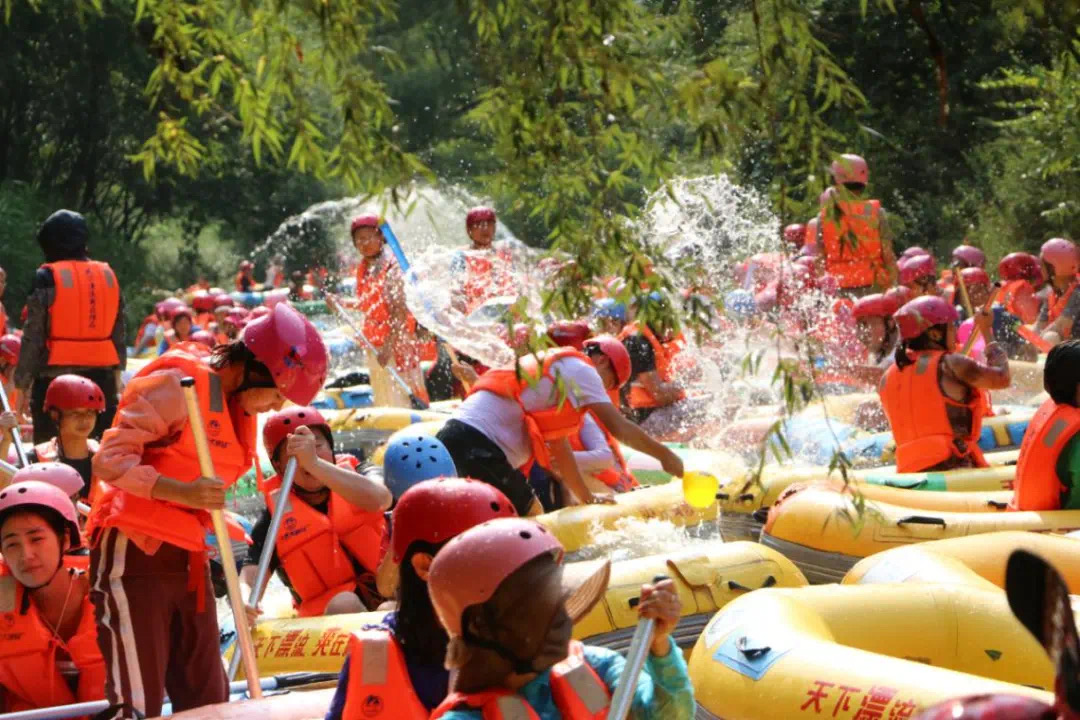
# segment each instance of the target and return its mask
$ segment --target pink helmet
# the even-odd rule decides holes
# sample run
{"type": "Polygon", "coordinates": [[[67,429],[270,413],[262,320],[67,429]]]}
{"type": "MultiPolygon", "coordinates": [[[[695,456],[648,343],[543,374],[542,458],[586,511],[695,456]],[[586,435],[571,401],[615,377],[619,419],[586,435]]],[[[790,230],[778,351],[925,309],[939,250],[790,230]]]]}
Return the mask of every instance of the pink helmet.
{"type": "Polygon", "coordinates": [[[898,308],[895,296],[891,297],[885,294],[872,294],[860,298],[854,302],[853,315],[855,319],[860,319],[868,317],[888,317],[895,313],[898,308]]]}
{"type": "Polygon", "coordinates": [[[800,223],[794,224],[790,224],[784,228],[783,233],[784,240],[793,246],[800,247],[805,243],[806,226],[800,223]]]}
{"type": "Polygon", "coordinates": [[[1043,244],[1040,251],[1040,259],[1053,268],[1056,275],[1061,276],[1073,275],[1080,271],[1080,255],[1075,244],[1065,238],[1053,238],[1043,244]]]}
{"type": "Polygon", "coordinates": [[[471,209],[467,212],[466,219],[466,227],[482,222],[496,222],[496,214],[493,208],[483,206],[479,206],[471,209]]]}
{"type": "Polygon", "coordinates": [[[0,337],[0,361],[10,365],[17,365],[21,350],[21,337],[13,334],[7,334],[0,337]]]}
{"type": "Polygon", "coordinates": [[[234,307],[235,303],[230,295],[226,293],[220,293],[213,296],[214,308],[225,307],[234,307]]]}
{"type": "Polygon", "coordinates": [[[585,341],[583,347],[587,351],[593,347],[598,348],[609,360],[616,374],[618,381],[618,386],[621,387],[629,381],[632,371],[631,359],[623,343],[613,336],[609,335],[599,335],[585,341]]]}
{"type": "Polygon", "coordinates": [[[970,267],[984,268],[986,263],[986,256],[984,252],[978,248],[965,244],[956,247],[952,252],[952,258],[954,262],[958,262],[970,267]]]}
{"type": "Polygon", "coordinates": [[[367,227],[372,228],[378,228],[381,223],[381,219],[378,215],[372,214],[364,214],[353,218],[350,225],[350,234],[354,232],[358,229],[367,227]]]}
{"type": "Polygon", "coordinates": [[[902,260],[898,263],[899,271],[899,281],[904,284],[910,284],[927,277],[936,277],[936,264],[934,258],[929,255],[914,255],[902,260]]]}
{"type": "Polygon", "coordinates": [[[62,411],[81,409],[89,409],[101,412],[105,411],[105,399],[102,391],[97,384],[87,378],[73,374],[63,374],[58,376],[49,383],[46,391],[43,408],[47,412],[54,409],[62,411]]]}
{"type": "Polygon", "coordinates": [[[980,267],[968,267],[961,270],[960,274],[964,282],[967,287],[977,286],[981,285],[989,287],[992,283],[991,279],[988,273],[980,267]]]}
{"type": "Polygon", "coordinates": [[[191,335],[189,339],[190,341],[202,344],[209,348],[213,348],[217,345],[217,341],[213,334],[205,330],[199,330],[191,335]]]}
{"type": "Polygon", "coordinates": [[[392,518],[392,558],[395,563],[401,563],[410,545],[418,540],[437,546],[473,527],[497,518],[514,518],[516,514],[513,504],[500,490],[487,483],[474,479],[444,477],[420,481],[402,494],[394,508],[392,518]],[[453,512],[447,512],[446,508],[453,508],[453,512]]]}
{"type": "Polygon", "coordinates": [[[246,325],[249,320],[249,314],[244,308],[234,308],[225,315],[224,322],[226,323],[230,323],[241,329],[246,325]]]}
{"type": "Polygon", "coordinates": [[[66,496],[70,497],[79,493],[85,485],[82,475],[72,467],[66,464],[58,462],[49,462],[32,464],[18,470],[12,478],[12,483],[27,481],[37,481],[49,484],[60,489],[66,496]]]}
{"type": "Polygon", "coordinates": [[[901,285],[896,287],[891,288],[883,294],[890,299],[896,309],[900,308],[912,299],[912,291],[905,286],[901,285]]]}
{"type": "Polygon", "coordinates": [[[191,305],[196,311],[208,311],[213,309],[215,304],[215,298],[208,292],[204,290],[199,290],[193,294],[192,298],[191,305]]]}
{"type": "Polygon", "coordinates": [[[930,253],[921,247],[914,246],[904,250],[901,254],[899,259],[903,260],[917,255],[930,255],[930,253]]]}
{"type": "Polygon", "coordinates": [[[243,330],[242,339],[245,345],[270,372],[281,394],[298,405],[308,405],[321,389],[328,372],[329,358],[327,350],[319,332],[309,320],[289,305],[283,303],[275,306],[269,315],[250,322],[243,330]]]}
{"type": "Polygon", "coordinates": [[[265,305],[260,305],[251,310],[249,317],[248,318],[250,322],[265,316],[271,314],[272,310],[271,308],[265,305]]]}
{"type": "Polygon", "coordinates": [[[173,297],[169,297],[158,303],[155,307],[157,313],[163,320],[170,320],[174,312],[179,308],[186,307],[186,304],[180,299],[173,297]]]}
{"type": "Polygon", "coordinates": [[[264,448],[269,456],[273,457],[280,443],[299,427],[325,427],[329,433],[329,426],[326,420],[316,408],[303,406],[292,406],[274,413],[265,423],[262,433],[264,448]]]}
{"type": "Polygon", "coordinates": [[[1030,254],[1021,252],[1016,252],[1005,256],[999,263],[998,268],[999,278],[1004,281],[1027,280],[1033,283],[1043,283],[1042,267],[1038,258],[1030,254]]]}
{"type": "Polygon", "coordinates": [[[836,184],[857,183],[865,185],[868,181],[869,170],[866,161],[860,156],[852,154],[843,154],[831,164],[830,171],[836,184]]]}
{"type": "Polygon", "coordinates": [[[916,716],[914,720],[1052,720],[1060,717],[1051,706],[1039,700],[1018,695],[1002,694],[987,694],[949,700],[935,704],[916,716]]]}
{"type": "MultiPolygon", "coordinates": [[[[56,485],[38,480],[18,480],[19,476],[36,466],[32,466],[16,473],[11,484],[0,491],[0,524],[9,512],[19,508],[30,508],[34,507],[45,508],[59,513],[66,522],[69,534],[70,550],[82,547],[82,540],[75,508],[69,496],[56,485]]],[[[77,473],[72,468],[67,468],[77,473]]],[[[49,465],[61,465],[55,463],[49,465]]]]}
{"type": "Polygon", "coordinates": [[[174,308],[170,313],[169,320],[174,323],[181,317],[186,317],[189,321],[194,322],[194,317],[192,309],[185,305],[174,308]]]}
{"type": "Polygon", "coordinates": [[[903,340],[914,339],[933,327],[957,321],[959,317],[956,308],[938,296],[923,296],[910,301],[898,310],[893,316],[903,340]]]}

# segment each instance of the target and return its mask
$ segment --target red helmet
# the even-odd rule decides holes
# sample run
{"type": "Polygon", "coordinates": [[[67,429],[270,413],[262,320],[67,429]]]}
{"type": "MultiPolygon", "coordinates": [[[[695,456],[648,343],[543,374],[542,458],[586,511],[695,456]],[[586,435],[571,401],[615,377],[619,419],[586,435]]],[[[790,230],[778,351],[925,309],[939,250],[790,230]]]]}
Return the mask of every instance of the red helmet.
{"type": "Polygon", "coordinates": [[[930,253],[921,247],[914,246],[904,250],[901,254],[899,259],[903,260],[918,255],[930,255],[930,253]]]}
{"type": "Polygon", "coordinates": [[[784,228],[783,233],[784,240],[788,243],[797,247],[801,247],[805,243],[806,226],[798,223],[788,225],[784,228]]]}
{"type": "Polygon", "coordinates": [[[215,309],[219,307],[234,307],[235,304],[231,296],[226,293],[220,293],[213,296],[213,305],[215,309]]]}
{"type": "Polygon", "coordinates": [[[264,305],[260,305],[251,310],[248,319],[252,321],[270,314],[273,310],[269,307],[264,305]]]}
{"type": "Polygon", "coordinates": [[[378,228],[381,223],[381,219],[378,215],[372,214],[364,214],[353,218],[350,225],[350,235],[358,229],[367,227],[372,228],[378,228]]]}
{"type": "Polygon", "coordinates": [[[987,272],[980,267],[968,267],[961,270],[960,273],[966,287],[969,287],[981,285],[989,287],[992,283],[991,279],[987,272]]]}
{"type": "Polygon", "coordinates": [[[1027,280],[1033,283],[1043,283],[1042,267],[1038,258],[1030,254],[1021,252],[1016,252],[1005,256],[999,263],[998,268],[999,278],[1004,281],[1027,280]]]}
{"type": "Polygon", "coordinates": [[[82,475],[72,467],[64,463],[56,462],[33,463],[18,470],[12,478],[12,483],[30,481],[36,481],[46,483],[59,489],[68,497],[78,494],[83,488],[85,484],[82,475]]]}
{"type": "Polygon", "coordinates": [[[248,311],[242,308],[234,308],[227,313],[224,319],[224,323],[230,323],[239,328],[243,328],[249,320],[249,315],[248,311]]]}
{"type": "Polygon", "coordinates": [[[9,511],[19,508],[35,506],[50,509],[60,514],[68,526],[70,549],[78,549],[82,544],[76,511],[69,495],[55,485],[37,480],[19,480],[21,474],[28,473],[35,465],[18,471],[13,478],[13,482],[0,492],[0,524],[9,511]]]}
{"type": "Polygon", "coordinates": [[[205,290],[201,290],[193,293],[191,305],[196,311],[212,311],[215,305],[215,297],[205,290]]]}
{"type": "Polygon", "coordinates": [[[493,208],[483,206],[479,206],[471,209],[467,212],[466,219],[466,227],[483,222],[496,222],[496,214],[493,208]]]}
{"type": "Polygon", "coordinates": [[[905,286],[901,285],[896,287],[891,288],[883,294],[890,299],[897,310],[912,299],[912,291],[905,286]]]}
{"type": "Polygon", "coordinates": [[[281,395],[298,405],[307,405],[320,391],[328,373],[329,358],[327,350],[320,334],[313,324],[299,312],[284,302],[274,307],[270,314],[249,323],[243,330],[242,339],[245,345],[270,372],[281,395]]]}
{"type": "Polygon", "coordinates": [[[952,251],[952,258],[954,262],[962,263],[969,267],[973,267],[984,268],[986,263],[986,256],[984,252],[978,248],[964,244],[963,243],[952,251]]]}
{"type": "Polygon", "coordinates": [[[843,154],[831,164],[830,171],[836,184],[857,183],[865,185],[868,181],[868,167],[866,161],[860,156],[852,154],[843,154]]]}
{"type": "Polygon", "coordinates": [[[248,260],[244,260],[239,263],[239,269],[242,271],[254,270],[254,264],[248,260]]]}
{"type": "Polygon", "coordinates": [[[317,409],[311,407],[291,406],[277,412],[267,420],[262,431],[263,445],[266,452],[272,459],[280,443],[299,427],[321,427],[330,432],[329,424],[317,409]]]}
{"type": "Polygon", "coordinates": [[[596,347],[608,358],[616,374],[619,388],[629,381],[632,370],[629,354],[622,342],[610,335],[599,335],[583,342],[583,348],[587,353],[590,348],[596,347]]]}
{"type": "Polygon", "coordinates": [[[591,335],[591,331],[586,321],[557,321],[548,326],[547,332],[548,336],[556,345],[564,347],[572,347],[578,350],[582,350],[584,341],[591,335]]]}
{"type": "Polygon", "coordinates": [[[14,366],[18,363],[21,350],[21,337],[13,334],[7,334],[0,337],[0,360],[6,364],[14,366]]]}
{"type": "Polygon", "coordinates": [[[444,477],[419,482],[405,491],[398,500],[392,515],[392,560],[400,564],[412,542],[421,541],[434,545],[442,544],[470,528],[496,518],[517,516],[512,503],[502,492],[490,484],[473,479],[444,477]],[[453,508],[453,512],[447,512],[447,508],[453,508]]]}
{"type": "Polygon", "coordinates": [[[931,706],[916,716],[915,720],[1056,720],[1058,715],[1051,706],[1039,700],[1023,696],[1006,694],[988,694],[948,700],[931,706]]]}
{"type": "Polygon", "coordinates": [[[1061,276],[1073,275],[1080,271],[1080,255],[1075,244],[1065,238],[1054,238],[1047,241],[1041,246],[1040,259],[1052,267],[1056,275],[1061,276]]]}
{"type": "Polygon", "coordinates": [[[856,300],[852,311],[855,319],[859,319],[869,317],[888,317],[895,313],[898,308],[895,296],[891,297],[885,294],[872,294],[860,298],[856,300]]]}
{"type": "Polygon", "coordinates": [[[189,341],[195,342],[205,345],[206,347],[213,348],[217,345],[217,341],[213,334],[205,330],[200,330],[195,332],[190,336],[189,341]]]}
{"type": "Polygon", "coordinates": [[[87,378],[73,374],[62,374],[51,381],[47,387],[43,407],[46,412],[55,409],[61,411],[81,409],[90,409],[102,413],[105,409],[105,399],[102,391],[97,384],[87,378]]]}
{"type": "Polygon", "coordinates": [[[911,284],[923,278],[936,276],[936,264],[934,258],[929,255],[914,255],[902,260],[898,263],[899,273],[899,281],[904,284],[911,284]]]}
{"type": "Polygon", "coordinates": [[[959,317],[956,308],[938,296],[923,296],[910,301],[898,310],[893,316],[903,340],[909,340],[918,337],[931,328],[940,325],[957,321],[959,317]]]}

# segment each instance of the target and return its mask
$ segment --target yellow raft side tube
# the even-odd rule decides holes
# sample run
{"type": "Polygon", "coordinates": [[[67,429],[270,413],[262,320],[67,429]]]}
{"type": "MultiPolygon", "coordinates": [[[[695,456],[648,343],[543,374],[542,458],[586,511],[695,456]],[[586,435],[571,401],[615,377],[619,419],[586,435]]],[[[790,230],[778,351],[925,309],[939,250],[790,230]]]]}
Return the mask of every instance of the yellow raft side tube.
{"type": "Polygon", "coordinates": [[[1080,528],[1080,510],[1029,512],[951,512],[915,509],[876,501],[868,501],[860,517],[849,496],[823,486],[811,486],[792,493],[771,507],[761,534],[762,543],[779,551],[794,561],[812,582],[838,582],[859,559],[902,545],[1009,530],[1063,533],[1080,528]]]}
{"type": "MultiPolygon", "coordinates": [[[[574,637],[620,650],[626,650],[638,619],[630,600],[639,596],[641,585],[662,574],[673,578],[682,601],[684,616],[675,632],[676,639],[685,647],[691,646],[712,614],[735,598],[761,587],[800,587],[806,585],[806,579],[793,563],[778,553],[758,544],[714,542],[680,553],[658,555],[613,563],[608,591],[603,598],[574,628],[574,637]]],[[[338,672],[343,664],[350,633],[367,625],[379,625],[385,613],[375,612],[322,617],[276,619],[259,622],[252,632],[259,671],[264,676],[300,671],[338,672]]]]}
{"type": "Polygon", "coordinates": [[[990,589],[1005,589],[1005,571],[1009,555],[1016,549],[1023,549],[1043,557],[1061,572],[1072,594],[1080,594],[1080,541],[1067,537],[1029,532],[1007,531],[934,541],[896,548],[873,555],[858,562],[845,576],[842,582],[849,585],[906,582],[963,584],[990,589]]]}
{"type": "Polygon", "coordinates": [[[688,665],[698,704],[714,717],[729,720],[767,720],[818,715],[840,718],[910,718],[929,705],[956,696],[984,693],[1016,693],[1051,702],[1052,694],[1032,688],[1052,688],[1053,668],[1040,644],[1013,617],[1004,594],[960,586],[829,586],[782,590],[764,590],[732,602],[709,623],[692,652],[688,665]]]}

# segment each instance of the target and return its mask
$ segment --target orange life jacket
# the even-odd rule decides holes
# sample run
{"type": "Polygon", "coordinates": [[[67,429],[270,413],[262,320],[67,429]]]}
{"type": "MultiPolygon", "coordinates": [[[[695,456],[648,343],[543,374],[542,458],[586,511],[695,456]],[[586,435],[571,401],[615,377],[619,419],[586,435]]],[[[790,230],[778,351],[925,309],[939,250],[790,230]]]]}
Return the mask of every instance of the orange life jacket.
{"type": "Polygon", "coordinates": [[[513,260],[511,253],[505,248],[489,250],[471,249],[462,251],[465,262],[465,279],[461,288],[466,300],[467,312],[471,312],[491,298],[503,295],[514,294],[513,286],[514,282],[510,270],[513,260]]]}
{"type": "Polygon", "coordinates": [[[0,305],[0,337],[8,333],[8,320],[6,310],[0,305]]]}
{"type": "Polygon", "coordinates": [[[953,457],[970,456],[978,467],[988,466],[977,443],[986,411],[986,394],[976,389],[972,390],[973,400],[967,404],[959,403],[945,396],[939,385],[939,367],[945,353],[941,351],[922,351],[917,353],[916,361],[901,370],[894,364],[887,369],[879,389],[882,405],[890,424],[896,444],[896,464],[898,473],[923,471],[953,457]],[[967,450],[961,453],[946,411],[949,405],[968,408],[972,414],[971,433],[963,439],[967,450]]]}
{"type": "Polygon", "coordinates": [[[375,717],[392,718],[396,720],[427,720],[430,714],[418,697],[411,683],[402,649],[390,632],[380,629],[353,631],[349,641],[349,671],[346,700],[342,713],[342,720],[365,720],[375,717]]]}
{"type": "Polygon", "coordinates": [[[48,364],[82,367],[110,367],[119,364],[119,358],[111,337],[119,310],[120,288],[111,267],[103,262],[85,260],[81,261],[66,261],[41,265],[52,273],[55,289],[54,301],[49,309],[48,364]]]}
{"type": "Polygon", "coordinates": [[[1059,317],[1066,307],[1073,293],[1077,289],[1078,282],[1075,280],[1063,294],[1059,296],[1051,284],[1049,295],[1046,300],[1048,309],[1048,323],[1052,323],[1059,317]]]}
{"type": "Polygon", "coordinates": [[[1021,313],[1015,304],[1020,293],[1026,285],[1034,294],[1034,288],[1029,281],[1022,279],[1018,279],[1007,283],[998,289],[994,302],[1003,306],[1007,312],[1017,317],[1020,317],[1023,322],[1028,320],[1023,318],[1021,313]]]}
{"type": "MultiPolygon", "coordinates": [[[[225,400],[219,375],[204,362],[208,349],[195,343],[171,350],[144,367],[135,377],[143,377],[162,369],[178,369],[195,379],[195,386],[217,476],[229,487],[251,466],[255,445],[256,417],[246,415],[236,406],[235,414],[225,400]]],[[[164,501],[140,497],[106,484],[104,492],[95,493],[86,532],[95,543],[98,528],[116,527],[126,532],[140,533],[196,553],[206,553],[205,535],[212,527],[209,513],[164,501]]],[[[201,476],[191,424],[186,422],[179,436],[144,446],[142,463],[154,467],[163,475],[182,482],[192,482],[201,476]]],[[[233,525],[230,534],[239,539],[246,537],[238,525],[233,525]]],[[[129,399],[126,392],[120,401],[118,410],[123,410],[129,399]]]]}
{"type": "Polygon", "coordinates": [[[1017,464],[1013,498],[1010,503],[1010,508],[1016,510],[1061,510],[1061,495],[1068,490],[1062,483],[1056,471],[1057,461],[1066,444],[1080,431],[1080,409],[1066,404],[1058,404],[1052,399],[1047,399],[1032,418],[1024,435],[1017,464]]]}
{"type": "MultiPolygon", "coordinates": [[[[571,640],[568,657],[551,668],[550,679],[552,697],[562,717],[566,720],[606,720],[610,703],[611,695],[602,679],[585,660],[584,647],[579,641],[571,640]]],[[[431,720],[436,720],[452,710],[464,707],[483,711],[483,720],[539,720],[538,714],[523,698],[507,689],[499,689],[477,693],[452,693],[431,714],[431,720]]]]}
{"type": "MultiPolygon", "coordinates": [[[[666,343],[661,343],[649,327],[645,324],[632,323],[624,328],[617,338],[623,340],[639,333],[647,339],[653,349],[657,372],[660,379],[666,383],[673,381],[673,361],[685,347],[685,338],[680,334],[666,343]]],[[[631,408],[637,409],[661,407],[659,403],[645,387],[642,383],[635,380],[631,384],[628,397],[628,403],[631,408]]],[[[685,398],[685,392],[680,392],[679,399],[685,398]]]]}
{"type": "Polygon", "coordinates": [[[80,608],[80,621],[75,633],[66,641],[62,641],[46,626],[32,602],[27,603],[26,613],[22,612],[26,589],[2,568],[0,572],[0,620],[3,628],[0,645],[0,686],[3,690],[3,712],[15,712],[105,699],[106,666],[97,642],[94,608],[88,596],[83,598],[80,608]],[[57,666],[57,654],[62,648],[80,673],[74,693],[57,666]]]}
{"type": "MultiPolygon", "coordinates": [[[[301,599],[297,613],[302,617],[321,616],[335,595],[355,588],[358,580],[352,561],[357,560],[368,572],[375,573],[381,559],[385,525],[384,513],[363,511],[350,504],[336,493],[331,492],[327,514],[320,513],[292,492],[289,498],[277,537],[275,551],[294,591],[301,599]]],[[[272,477],[261,485],[268,510],[273,514],[280,490],[280,477],[272,477]]]]}
{"type": "MultiPolygon", "coordinates": [[[[559,348],[534,355],[528,355],[519,359],[519,369],[491,369],[484,373],[473,385],[468,394],[485,391],[516,401],[521,405],[521,393],[542,378],[547,378],[557,385],[557,380],[550,370],[553,363],[563,358],[576,357],[592,365],[587,356],[572,348],[559,348]],[[538,356],[543,363],[538,370],[537,363],[538,356]]],[[[571,437],[579,432],[584,419],[585,408],[576,409],[568,398],[550,408],[528,411],[522,406],[532,451],[531,461],[539,462],[543,467],[551,467],[551,460],[546,442],[571,437]]]]}
{"type": "MultiPolygon", "coordinates": [[[[601,480],[604,484],[618,492],[626,492],[640,486],[630,472],[623,456],[618,442],[594,413],[588,412],[604,434],[607,443],[615,458],[615,466],[593,474],[597,479],[601,480]]],[[[573,451],[585,451],[580,431],[568,437],[573,451]]]]}
{"type": "Polygon", "coordinates": [[[877,284],[884,287],[888,282],[880,233],[881,205],[877,200],[850,202],[836,202],[835,207],[840,212],[839,225],[831,218],[828,206],[822,208],[819,218],[819,231],[822,236],[822,248],[825,259],[826,271],[836,279],[842,289],[862,287],[877,284]],[[852,248],[853,239],[858,243],[852,248]]]}
{"type": "MultiPolygon", "coordinates": [[[[370,264],[367,258],[363,259],[357,268],[356,275],[357,308],[364,314],[363,334],[370,343],[377,348],[381,348],[390,334],[390,308],[385,295],[387,281],[390,270],[397,267],[395,260],[386,257],[381,270],[373,278],[367,275],[370,264]]],[[[406,322],[409,333],[414,334],[416,330],[416,319],[409,313],[406,322]]]]}
{"type": "Polygon", "coordinates": [[[147,327],[151,324],[158,325],[160,322],[156,315],[152,314],[145,317],[141,322],[135,337],[135,347],[138,347],[142,343],[147,327]]]}
{"type": "Polygon", "coordinates": [[[254,290],[255,282],[253,278],[246,276],[243,271],[238,271],[234,279],[234,283],[236,291],[241,292],[250,292],[254,290]],[[247,288],[243,287],[246,283],[247,288]]]}

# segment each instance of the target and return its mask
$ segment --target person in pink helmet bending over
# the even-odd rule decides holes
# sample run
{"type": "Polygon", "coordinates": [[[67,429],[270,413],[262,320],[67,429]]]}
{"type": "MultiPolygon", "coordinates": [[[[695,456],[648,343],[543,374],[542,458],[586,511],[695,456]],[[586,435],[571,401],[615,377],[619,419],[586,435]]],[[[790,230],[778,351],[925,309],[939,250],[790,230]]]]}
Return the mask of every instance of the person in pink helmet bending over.
{"type": "Polygon", "coordinates": [[[255,454],[257,414],[279,409],[286,400],[306,406],[322,388],[328,369],[328,354],[318,330],[299,312],[283,303],[245,327],[239,339],[209,353],[186,346],[169,351],[137,373],[124,390],[113,427],[106,431],[93,462],[94,476],[101,486],[95,489],[87,530],[91,548],[92,599],[98,611],[100,645],[108,667],[107,698],[118,709],[113,716],[159,716],[167,683],[174,712],[228,700],[228,683],[220,660],[219,633],[205,539],[210,524],[209,511],[223,509],[227,488],[249,469],[255,454]],[[217,477],[203,477],[181,382],[192,377],[217,477]]]}
{"type": "Polygon", "coordinates": [[[1041,306],[1034,330],[1048,343],[1055,344],[1063,340],[1080,338],[1080,323],[1076,322],[1080,315],[1080,293],[1076,292],[1080,267],[1080,251],[1072,241],[1064,238],[1053,238],[1044,243],[1039,255],[1051,291],[1041,306]]]}
{"type": "MultiPolygon", "coordinates": [[[[525,518],[492,520],[459,534],[434,557],[427,582],[434,609],[449,637],[446,666],[455,672],[450,694],[431,715],[432,720],[509,720],[513,718],[547,720],[607,717],[613,690],[621,680],[626,659],[613,650],[585,645],[572,639],[573,625],[587,615],[605,593],[611,568],[608,562],[565,566],[563,547],[544,527],[525,518]]],[[[681,603],[673,582],[666,579],[642,586],[638,615],[656,621],[646,661],[635,687],[629,717],[635,720],[691,720],[695,711],[693,690],[681,651],[670,636],[681,616],[681,603]]]]}

